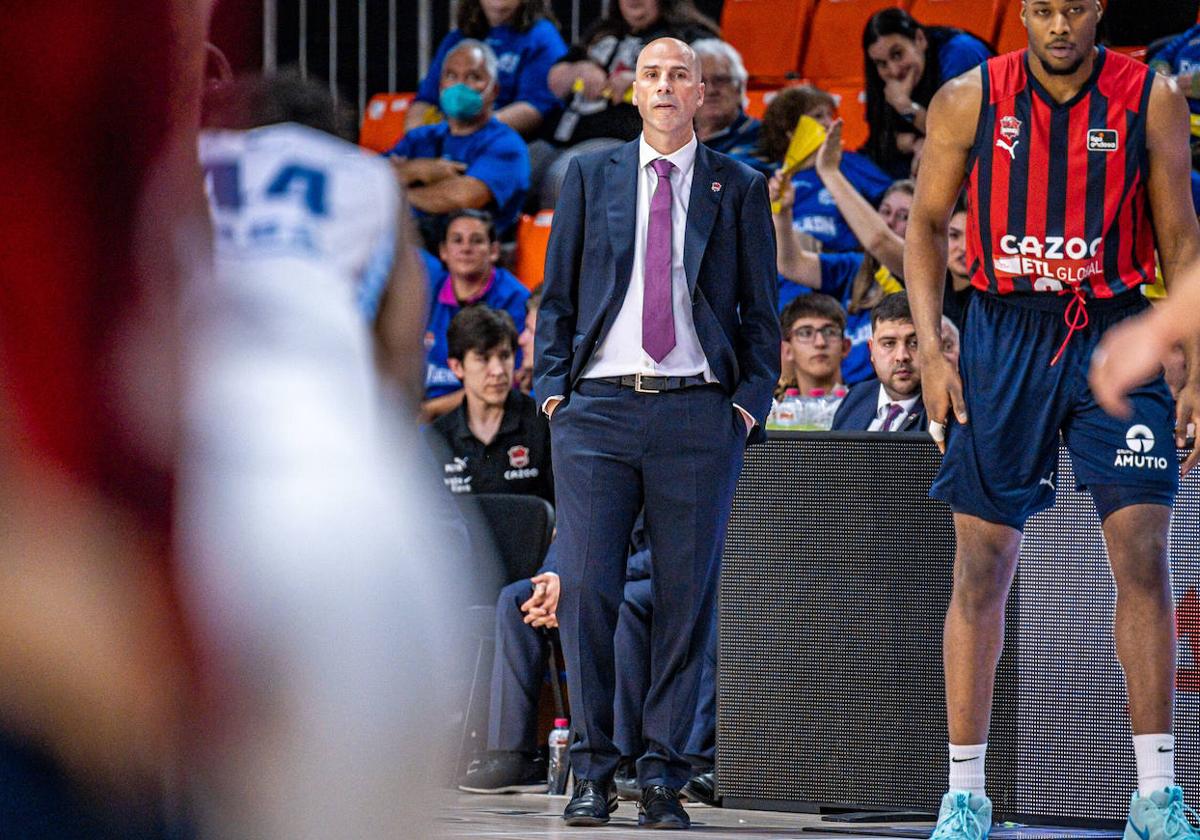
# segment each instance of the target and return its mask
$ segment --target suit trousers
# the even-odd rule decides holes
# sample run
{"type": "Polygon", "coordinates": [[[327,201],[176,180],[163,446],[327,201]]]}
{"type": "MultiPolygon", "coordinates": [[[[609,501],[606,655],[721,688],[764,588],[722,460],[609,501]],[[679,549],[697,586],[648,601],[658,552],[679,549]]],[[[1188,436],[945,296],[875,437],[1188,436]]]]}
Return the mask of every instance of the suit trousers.
{"type": "Polygon", "coordinates": [[[520,606],[533,595],[533,585],[528,579],[521,579],[502,588],[497,602],[495,632],[496,642],[491,683],[487,746],[490,751],[536,752],[539,747],[536,735],[538,701],[547,666],[547,640],[545,631],[526,624],[520,606]]]}
{"type": "MultiPolygon", "coordinates": [[[[615,639],[616,672],[617,676],[614,710],[615,742],[623,757],[638,757],[645,751],[645,741],[642,734],[645,699],[648,693],[650,662],[650,639],[653,629],[653,611],[651,581],[647,579],[626,582],[624,600],[620,609],[615,639]]],[[[716,675],[718,635],[716,618],[714,617],[704,657],[694,721],[684,753],[694,773],[708,772],[715,766],[716,675]]]]}
{"type": "Polygon", "coordinates": [[[628,537],[644,504],[646,533],[652,558],[653,631],[650,641],[650,673],[641,726],[647,749],[638,762],[638,782],[680,788],[692,772],[685,753],[694,720],[705,651],[713,624],[722,549],[732,499],[744,452],[745,425],[728,396],[715,384],[646,395],[614,384],[584,379],[554,413],[551,423],[559,530],[556,544],[562,590],[558,613],[573,714],[572,766],[578,778],[607,781],[613,775],[621,753],[614,742],[615,630],[624,592],[628,537]]]}

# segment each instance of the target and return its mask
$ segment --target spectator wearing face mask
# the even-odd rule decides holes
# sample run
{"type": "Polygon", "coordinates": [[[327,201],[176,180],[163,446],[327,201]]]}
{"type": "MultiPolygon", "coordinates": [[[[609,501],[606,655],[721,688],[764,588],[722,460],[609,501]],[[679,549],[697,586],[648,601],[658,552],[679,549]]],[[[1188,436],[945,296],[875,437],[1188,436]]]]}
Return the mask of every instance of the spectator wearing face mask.
{"type": "Polygon", "coordinates": [[[497,93],[494,105],[496,118],[526,137],[536,134],[546,117],[557,110],[559,102],[547,85],[548,69],[565,54],[567,49],[547,0],[459,0],[454,29],[442,40],[406,116],[406,129],[410,131],[428,123],[437,116],[440,96],[440,84],[445,58],[466,38],[476,38],[491,47],[497,56],[497,93]]]}
{"type": "Polygon", "coordinates": [[[462,39],[446,56],[442,67],[439,102],[447,121],[417,128],[407,133],[388,154],[393,159],[429,250],[434,250],[445,214],[464,209],[488,210],[492,215],[502,239],[512,232],[529,185],[530,169],[528,148],[518,133],[495,117],[493,111],[497,95],[497,59],[491,47],[474,39],[462,39]]]}

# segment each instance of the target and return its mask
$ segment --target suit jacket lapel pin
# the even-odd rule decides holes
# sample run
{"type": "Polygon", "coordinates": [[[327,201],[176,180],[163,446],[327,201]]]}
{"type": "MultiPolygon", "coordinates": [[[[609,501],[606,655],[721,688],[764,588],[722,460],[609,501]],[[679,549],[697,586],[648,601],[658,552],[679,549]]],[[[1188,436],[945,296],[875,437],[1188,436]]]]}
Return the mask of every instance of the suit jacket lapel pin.
{"type": "Polygon", "coordinates": [[[711,185],[711,190],[714,194],[721,190],[722,186],[720,182],[714,181],[711,185]]]}

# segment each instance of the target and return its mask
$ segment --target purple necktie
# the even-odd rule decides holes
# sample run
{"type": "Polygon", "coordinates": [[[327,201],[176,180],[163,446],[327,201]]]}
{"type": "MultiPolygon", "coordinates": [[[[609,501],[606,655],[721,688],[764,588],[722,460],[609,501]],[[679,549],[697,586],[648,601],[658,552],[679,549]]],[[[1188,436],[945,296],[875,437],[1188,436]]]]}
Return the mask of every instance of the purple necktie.
{"type": "Polygon", "coordinates": [[[893,431],[892,427],[899,416],[904,410],[902,405],[898,403],[891,403],[888,409],[888,413],[880,430],[886,432],[893,431]]]}
{"type": "Polygon", "coordinates": [[[672,306],[672,255],[671,251],[672,225],[671,215],[672,193],[669,175],[675,166],[664,157],[653,161],[652,165],[658,176],[658,184],[651,200],[645,256],[643,306],[642,347],[659,364],[670,353],[676,344],[672,306]]]}

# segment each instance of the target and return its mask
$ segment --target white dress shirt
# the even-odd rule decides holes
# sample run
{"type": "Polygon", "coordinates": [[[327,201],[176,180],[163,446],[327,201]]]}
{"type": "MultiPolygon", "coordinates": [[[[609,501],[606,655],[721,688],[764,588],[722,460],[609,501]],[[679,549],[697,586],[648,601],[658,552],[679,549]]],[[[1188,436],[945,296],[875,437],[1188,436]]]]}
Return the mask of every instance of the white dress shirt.
{"type": "Polygon", "coordinates": [[[703,374],[707,381],[716,381],[699,341],[694,325],[691,300],[683,262],[688,210],[698,141],[695,136],[677,151],[664,156],[649,145],[643,135],[639,141],[639,169],[637,189],[634,257],[629,285],[620,309],[607,335],[594,351],[582,377],[593,378],[640,374],[677,377],[703,374]],[[672,230],[671,259],[672,301],[676,344],[661,363],[656,363],[642,347],[642,325],[645,260],[651,198],[658,185],[658,176],[651,164],[662,156],[675,165],[669,176],[672,192],[671,214],[672,230]]]}
{"type": "Polygon", "coordinates": [[[868,427],[867,431],[880,431],[887,417],[890,406],[895,403],[901,406],[903,410],[896,418],[891,427],[890,431],[897,431],[902,428],[920,397],[919,392],[916,396],[900,401],[894,401],[888,395],[883,385],[880,383],[877,404],[877,410],[874,418],[868,427]]]}

